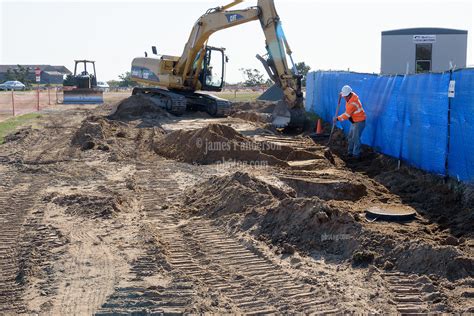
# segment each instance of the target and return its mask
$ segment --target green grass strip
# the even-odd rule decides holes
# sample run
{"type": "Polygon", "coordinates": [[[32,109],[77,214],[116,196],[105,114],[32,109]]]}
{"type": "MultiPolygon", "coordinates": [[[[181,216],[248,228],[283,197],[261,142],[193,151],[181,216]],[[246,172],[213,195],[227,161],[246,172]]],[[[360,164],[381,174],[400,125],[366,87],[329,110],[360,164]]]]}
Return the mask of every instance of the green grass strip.
{"type": "Polygon", "coordinates": [[[41,115],[37,113],[30,113],[11,118],[2,122],[0,122],[0,144],[3,144],[5,140],[4,141],[5,136],[6,136],[14,131],[19,127],[25,125],[30,122],[41,117],[41,115]]]}

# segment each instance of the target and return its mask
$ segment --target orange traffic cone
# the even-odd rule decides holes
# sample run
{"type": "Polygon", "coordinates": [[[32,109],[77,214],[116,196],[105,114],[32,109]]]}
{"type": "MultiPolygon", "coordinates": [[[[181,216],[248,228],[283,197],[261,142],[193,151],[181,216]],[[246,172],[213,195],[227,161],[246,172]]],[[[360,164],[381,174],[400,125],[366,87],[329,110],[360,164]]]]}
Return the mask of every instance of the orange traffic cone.
{"type": "Polygon", "coordinates": [[[323,134],[323,131],[321,119],[318,119],[317,124],[316,130],[316,134],[319,135],[323,134]]]}

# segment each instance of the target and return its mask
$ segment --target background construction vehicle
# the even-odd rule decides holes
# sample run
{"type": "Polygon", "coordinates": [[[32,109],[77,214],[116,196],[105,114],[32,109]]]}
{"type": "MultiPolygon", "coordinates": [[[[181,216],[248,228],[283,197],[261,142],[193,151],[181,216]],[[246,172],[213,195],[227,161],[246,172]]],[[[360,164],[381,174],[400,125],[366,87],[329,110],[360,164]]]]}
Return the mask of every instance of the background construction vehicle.
{"type": "MultiPolygon", "coordinates": [[[[198,19],[193,28],[181,56],[172,56],[164,55],[155,58],[143,57],[135,58],[132,63],[132,79],[138,82],[155,88],[135,88],[132,94],[143,94],[149,96],[154,103],[175,114],[181,114],[189,107],[195,107],[203,109],[213,116],[226,116],[230,111],[230,102],[206,93],[200,93],[196,91],[221,91],[224,85],[225,65],[227,61],[223,48],[212,47],[207,45],[209,37],[215,32],[255,20],[259,20],[266,39],[266,56],[256,56],[263,64],[271,79],[282,89],[285,99],[278,103],[273,116],[273,124],[278,127],[301,127],[305,122],[305,116],[303,95],[301,89],[301,77],[297,71],[291,56],[292,52],[284,34],[279,17],[276,11],[274,0],[259,0],[257,6],[239,10],[227,10],[244,1],[238,0],[224,6],[210,9],[198,19]],[[289,56],[293,67],[288,66],[287,56],[289,56]]],[[[153,47],[153,53],[157,55],[156,47],[153,47]]]]}
{"type": "Polygon", "coordinates": [[[64,91],[64,104],[103,104],[103,90],[97,87],[97,78],[95,66],[95,61],[83,60],[76,60],[75,62],[74,75],[66,78],[63,85],[66,87],[74,87],[70,90],[66,89],[64,91]],[[78,66],[83,65],[83,70],[78,74],[78,66]],[[91,65],[90,70],[92,67],[93,74],[89,73],[87,65],[91,65]]]}

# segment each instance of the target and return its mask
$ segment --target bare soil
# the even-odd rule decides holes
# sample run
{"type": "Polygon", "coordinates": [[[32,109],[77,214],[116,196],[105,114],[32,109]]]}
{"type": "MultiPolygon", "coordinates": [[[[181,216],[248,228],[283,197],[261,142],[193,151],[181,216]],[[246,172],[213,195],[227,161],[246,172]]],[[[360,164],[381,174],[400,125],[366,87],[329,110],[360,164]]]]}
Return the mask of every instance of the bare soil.
{"type": "Polygon", "coordinates": [[[473,189],[452,180],[447,181],[406,166],[398,170],[397,162],[365,149],[363,161],[349,160],[343,156],[345,141],[343,135],[337,131],[332,147],[328,148],[325,140],[315,141],[303,135],[283,136],[266,126],[266,122],[256,118],[271,110],[272,103],[236,103],[234,114],[229,118],[213,119],[202,113],[189,113],[176,118],[137,96],[120,102],[94,108],[72,108],[43,115],[33,128],[26,126],[9,136],[0,149],[0,314],[75,314],[79,315],[221,313],[273,314],[316,313],[451,313],[474,312],[473,189]],[[416,220],[401,223],[369,220],[364,212],[372,206],[416,210],[416,220]]]}

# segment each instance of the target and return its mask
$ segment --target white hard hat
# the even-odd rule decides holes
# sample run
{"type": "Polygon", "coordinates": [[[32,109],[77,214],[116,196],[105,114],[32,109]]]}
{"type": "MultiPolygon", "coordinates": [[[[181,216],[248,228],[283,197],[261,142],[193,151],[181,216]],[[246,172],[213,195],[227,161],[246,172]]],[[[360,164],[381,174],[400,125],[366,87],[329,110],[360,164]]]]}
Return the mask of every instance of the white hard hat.
{"type": "Polygon", "coordinates": [[[346,85],[342,88],[341,93],[341,95],[344,97],[346,97],[352,93],[352,88],[350,86],[346,85]]]}

